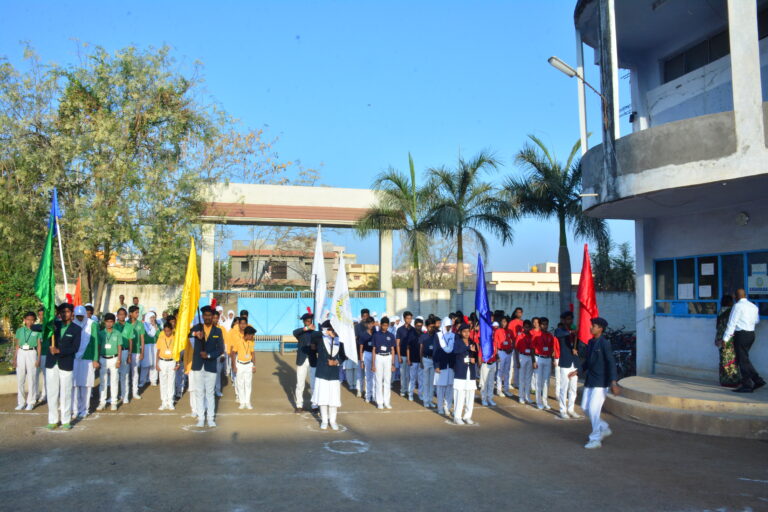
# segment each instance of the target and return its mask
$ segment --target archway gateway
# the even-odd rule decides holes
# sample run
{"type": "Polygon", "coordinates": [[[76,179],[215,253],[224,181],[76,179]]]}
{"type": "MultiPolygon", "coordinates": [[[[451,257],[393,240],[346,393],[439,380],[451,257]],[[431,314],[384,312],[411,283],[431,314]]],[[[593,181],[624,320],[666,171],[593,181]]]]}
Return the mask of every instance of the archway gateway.
{"type": "MultiPolygon", "coordinates": [[[[231,183],[214,185],[205,193],[206,205],[199,220],[202,225],[201,270],[201,291],[205,293],[213,290],[214,271],[215,226],[219,224],[312,227],[319,225],[331,228],[352,228],[376,202],[375,191],[367,189],[248,184],[231,183]]],[[[387,312],[393,312],[394,298],[392,283],[392,262],[393,256],[391,231],[379,231],[379,273],[381,290],[386,293],[387,312]]]]}

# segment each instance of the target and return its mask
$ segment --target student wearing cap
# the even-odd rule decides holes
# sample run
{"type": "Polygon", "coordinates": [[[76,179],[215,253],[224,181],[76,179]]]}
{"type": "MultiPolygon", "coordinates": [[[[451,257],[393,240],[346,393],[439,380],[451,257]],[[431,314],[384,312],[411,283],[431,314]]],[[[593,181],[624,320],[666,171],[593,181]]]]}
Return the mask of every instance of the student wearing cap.
{"type": "Polygon", "coordinates": [[[439,343],[437,334],[440,328],[440,319],[430,316],[426,321],[427,332],[422,335],[419,340],[420,346],[421,371],[419,392],[423,405],[427,408],[433,408],[433,404],[435,372],[434,359],[435,350],[439,343]]]}
{"type": "Polygon", "coordinates": [[[457,392],[454,407],[454,424],[473,424],[472,415],[475,395],[477,374],[478,348],[476,343],[471,340],[471,326],[465,323],[460,326],[457,335],[457,339],[454,343],[453,353],[454,359],[453,363],[454,377],[453,388],[457,392]]]}
{"type": "Polygon", "coordinates": [[[435,381],[437,401],[437,410],[438,414],[449,414],[454,402],[453,383],[453,358],[454,334],[452,331],[452,322],[449,317],[445,317],[442,322],[439,330],[437,336],[438,343],[435,347],[434,359],[435,375],[435,381]]]}
{"type": "Polygon", "coordinates": [[[40,355],[40,333],[32,330],[35,320],[35,313],[30,311],[24,314],[23,325],[16,330],[14,342],[15,346],[13,365],[16,369],[17,379],[17,411],[22,409],[33,410],[38,394],[38,382],[37,373],[40,355]],[[27,388],[25,393],[25,383],[27,388]]]}
{"type": "Polygon", "coordinates": [[[331,321],[327,320],[322,325],[322,339],[313,338],[310,349],[317,354],[317,361],[315,383],[312,399],[320,408],[321,420],[321,429],[325,430],[330,426],[334,430],[340,430],[336,421],[338,409],[341,405],[339,370],[340,365],[346,358],[343,345],[331,325],[331,321]]]}
{"type": "Polygon", "coordinates": [[[79,326],[73,323],[73,305],[68,303],[62,303],[58,309],[61,320],[55,321],[53,340],[49,350],[50,354],[46,359],[47,381],[48,424],[46,428],[50,430],[57,428],[60,422],[63,430],[71,430],[72,408],[72,396],[74,357],[78,349],[82,334],[79,326]]]}
{"type": "Polygon", "coordinates": [[[364,398],[366,403],[372,402],[375,398],[375,378],[376,374],[374,370],[372,353],[373,349],[374,321],[372,317],[367,317],[361,321],[356,330],[358,357],[364,373],[365,391],[364,398]]]}
{"type": "Polygon", "coordinates": [[[539,320],[540,329],[533,339],[533,347],[535,356],[533,366],[536,373],[536,385],[535,394],[537,407],[541,410],[550,410],[551,408],[548,403],[548,386],[552,369],[552,362],[559,354],[559,346],[556,342],[554,336],[548,331],[549,321],[547,317],[541,317],[539,320]]]}
{"type": "Polygon", "coordinates": [[[109,384],[111,410],[117,410],[118,393],[119,379],[120,381],[119,370],[121,365],[122,341],[122,334],[116,327],[116,319],[115,315],[111,313],[104,314],[104,328],[98,332],[98,347],[100,372],[99,403],[96,409],[98,412],[105,408],[107,401],[107,387],[109,384]]]}
{"type": "MultiPolygon", "coordinates": [[[[225,350],[230,365],[233,365],[233,358],[232,354],[233,348],[243,342],[244,338],[244,331],[247,326],[247,320],[236,317],[232,323],[232,328],[228,330],[224,329],[224,340],[225,350]]],[[[228,368],[228,370],[235,393],[236,400],[240,403],[236,374],[232,372],[232,368],[228,368]]]]}
{"type": "Polygon", "coordinates": [[[233,363],[232,373],[237,376],[236,383],[238,389],[237,396],[240,403],[239,409],[252,409],[251,400],[252,380],[252,376],[255,371],[255,356],[254,347],[256,330],[251,326],[246,326],[243,332],[243,336],[232,348],[231,354],[233,363]]]}
{"type": "Polygon", "coordinates": [[[400,369],[400,395],[404,397],[410,388],[410,372],[407,357],[407,348],[410,343],[412,338],[417,338],[418,335],[412,323],[413,319],[413,314],[409,311],[403,312],[403,325],[397,329],[395,336],[396,340],[396,361],[400,369]]]}
{"type": "Polygon", "coordinates": [[[380,323],[381,329],[373,334],[372,369],[375,373],[376,389],[376,399],[378,409],[391,409],[391,377],[394,370],[393,354],[396,350],[396,340],[394,335],[388,331],[389,323],[388,317],[382,317],[380,323]]]}
{"type": "Polygon", "coordinates": [[[180,365],[175,359],[173,351],[175,335],[173,326],[167,322],[163,327],[162,331],[157,335],[155,346],[156,350],[156,362],[155,369],[158,375],[160,390],[161,404],[158,410],[175,410],[174,402],[175,380],[176,372],[180,365]]]}
{"type": "Polygon", "coordinates": [[[76,306],[74,311],[75,317],[74,323],[81,327],[81,340],[75,356],[73,367],[73,412],[79,420],[85,418],[89,413],[90,400],[95,376],[95,368],[99,366],[98,357],[98,325],[94,321],[87,317],[87,312],[84,306],[76,306]]]}
{"type": "Polygon", "coordinates": [[[415,334],[409,337],[406,346],[406,368],[408,372],[408,384],[407,388],[408,398],[412,402],[414,399],[414,391],[418,388],[420,395],[423,383],[420,380],[420,370],[421,366],[419,337],[424,334],[423,328],[424,320],[422,317],[417,317],[414,322],[414,328],[415,334]]]}
{"type": "Polygon", "coordinates": [[[191,371],[198,372],[195,376],[198,399],[198,427],[204,427],[204,419],[207,420],[208,427],[216,427],[215,418],[215,387],[217,372],[217,360],[224,353],[223,336],[222,329],[213,323],[213,309],[209,306],[204,306],[201,310],[203,323],[195,325],[192,329],[192,334],[196,339],[192,359],[191,371]]]}
{"type": "MultiPolygon", "coordinates": [[[[608,424],[601,419],[601,411],[606,395],[609,390],[617,396],[620,392],[617,382],[617,372],[610,342],[602,335],[608,325],[607,321],[599,317],[591,319],[591,331],[592,338],[587,346],[586,358],[581,368],[584,378],[584,385],[582,397],[582,408],[589,417],[592,425],[592,430],[585,448],[592,449],[601,447],[601,441],[612,434],[608,424]]],[[[575,376],[577,372],[570,372],[569,377],[575,376]]]]}
{"type": "Polygon", "coordinates": [[[158,377],[156,360],[157,354],[156,340],[162,331],[157,322],[157,316],[154,311],[150,311],[143,316],[144,342],[144,357],[141,362],[139,376],[139,387],[143,386],[147,384],[154,386],[158,385],[158,377]]]}
{"type": "Polygon", "coordinates": [[[498,357],[496,383],[496,388],[498,396],[504,396],[509,397],[512,395],[508,391],[510,379],[510,368],[513,360],[514,338],[510,336],[510,331],[507,329],[508,323],[507,317],[501,316],[498,328],[495,329],[493,335],[494,346],[496,347],[498,357]]]}
{"type": "MultiPolygon", "coordinates": [[[[315,329],[314,321],[314,317],[312,313],[305,313],[301,318],[303,326],[293,331],[293,335],[297,340],[296,371],[297,379],[295,391],[295,412],[303,411],[304,403],[303,395],[308,373],[310,380],[310,395],[314,397],[314,389],[316,378],[317,355],[315,351],[312,347],[316,347],[320,345],[322,336],[321,332],[315,329]]],[[[311,405],[312,409],[317,409],[317,404],[312,400],[311,405]]]]}
{"type": "MultiPolygon", "coordinates": [[[[498,356],[498,350],[495,343],[492,343],[492,353],[486,362],[482,350],[482,343],[476,342],[478,349],[478,361],[480,368],[480,376],[479,380],[481,395],[482,405],[492,407],[497,405],[493,399],[493,393],[496,379],[498,356]]],[[[498,330],[499,324],[494,321],[491,327],[498,330]]]]}
{"type": "MultiPolygon", "coordinates": [[[[122,333],[124,341],[123,349],[128,349],[127,366],[126,370],[123,374],[123,403],[129,403],[128,396],[128,388],[129,384],[128,379],[130,371],[130,383],[133,399],[137,400],[142,398],[139,394],[139,369],[144,356],[144,334],[145,334],[143,322],[139,321],[139,317],[140,311],[139,306],[135,304],[129,307],[128,315],[128,319],[125,323],[122,333]]],[[[137,298],[133,302],[137,302],[137,298]]]]}
{"type": "Polygon", "coordinates": [[[559,348],[559,356],[556,371],[559,376],[560,387],[557,393],[561,419],[575,418],[575,420],[582,417],[575,412],[575,404],[577,393],[577,376],[571,374],[577,369],[579,364],[578,353],[575,342],[575,334],[570,328],[573,321],[573,312],[567,311],[561,315],[561,324],[554,332],[559,348]]]}
{"type": "Polygon", "coordinates": [[[525,320],[523,324],[523,328],[517,336],[516,343],[516,350],[518,354],[518,358],[516,365],[519,375],[518,391],[520,404],[531,404],[530,396],[532,377],[534,357],[531,334],[532,324],[530,320],[525,320]]]}

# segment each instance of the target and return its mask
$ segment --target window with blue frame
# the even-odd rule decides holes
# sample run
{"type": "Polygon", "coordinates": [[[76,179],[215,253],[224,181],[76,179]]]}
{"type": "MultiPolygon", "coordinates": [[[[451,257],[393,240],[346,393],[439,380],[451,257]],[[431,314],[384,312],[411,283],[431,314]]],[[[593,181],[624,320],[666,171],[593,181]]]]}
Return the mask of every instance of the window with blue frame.
{"type": "Polygon", "coordinates": [[[768,251],[751,251],[751,252],[705,255],[655,260],[654,264],[655,309],[656,315],[669,316],[698,316],[711,317],[717,315],[721,298],[724,294],[735,294],[736,289],[743,288],[747,291],[748,299],[756,304],[760,311],[760,315],[768,317],[768,251]]]}

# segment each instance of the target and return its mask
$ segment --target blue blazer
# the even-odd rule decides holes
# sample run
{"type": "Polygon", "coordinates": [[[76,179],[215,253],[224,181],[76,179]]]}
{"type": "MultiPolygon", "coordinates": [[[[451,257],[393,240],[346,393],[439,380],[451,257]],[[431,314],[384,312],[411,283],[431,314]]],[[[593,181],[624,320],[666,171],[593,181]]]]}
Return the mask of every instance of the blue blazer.
{"type": "Polygon", "coordinates": [[[293,335],[297,340],[298,344],[297,346],[296,365],[299,366],[303,364],[305,360],[309,359],[309,363],[312,368],[316,367],[317,361],[317,356],[316,351],[312,350],[311,347],[314,343],[316,345],[322,341],[322,333],[319,331],[311,331],[305,330],[301,327],[293,331],[293,335]]]}
{"type": "Polygon", "coordinates": [[[60,370],[69,371],[73,370],[74,355],[78,351],[81,340],[81,327],[71,322],[62,336],[61,329],[63,324],[58,319],[54,323],[54,340],[56,347],[60,350],[60,354],[51,354],[47,356],[45,365],[48,369],[53,368],[57,363],[60,370]]]}
{"type": "Polygon", "coordinates": [[[471,341],[467,347],[460,338],[454,341],[453,360],[454,379],[466,379],[468,371],[471,379],[477,379],[477,368],[476,364],[478,359],[478,353],[476,344],[471,341]]]}
{"type": "Polygon", "coordinates": [[[610,342],[603,337],[596,339],[592,339],[587,346],[586,357],[581,369],[585,379],[584,386],[592,388],[599,387],[605,388],[610,386],[611,382],[617,380],[617,369],[610,342]]]}
{"type": "MultiPolygon", "coordinates": [[[[203,340],[195,339],[193,355],[192,370],[197,371],[203,370],[207,372],[215,373],[217,370],[217,359],[224,353],[223,332],[218,326],[213,325],[208,337],[203,340]],[[201,355],[202,350],[206,352],[208,357],[204,360],[201,355]]],[[[198,324],[193,327],[192,332],[203,331],[203,324],[198,324]]]]}

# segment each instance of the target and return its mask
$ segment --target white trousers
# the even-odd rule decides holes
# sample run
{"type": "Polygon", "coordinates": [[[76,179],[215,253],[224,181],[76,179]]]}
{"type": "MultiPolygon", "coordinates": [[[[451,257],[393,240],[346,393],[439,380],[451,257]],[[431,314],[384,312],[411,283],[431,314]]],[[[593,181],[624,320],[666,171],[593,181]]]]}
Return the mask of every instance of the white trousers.
{"type": "Polygon", "coordinates": [[[140,365],[144,362],[138,360],[140,354],[132,354],[131,363],[131,377],[132,393],[133,399],[139,395],[139,381],[140,365]]]}
{"type": "Polygon", "coordinates": [[[246,405],[251,405],[252,380],[253,372],[253,363],[245,364],[236,361],[237,369],[236,385],[238,390],[238,399],[241,404],[246,405]]]}
{"type": "Polygon", "coordinates": [[[321,418],[321,422],[322,426],[327,426],[330,420],[331,425],[336,425],[337,411],[338,407],[333,407],[325,405],[321,405],[320,408],[321,418]]]}
{"type": "Polygon", "coordinates": [[[363,354],[365,389],[365,398],[368,402],[374,400],[375,394],[375,378],[376,374],[373,370],[372,365],[372,353],[364,350],[363,354]]]}
{"type": "Polygon", "coordinates": [[[574,412],[576,396],[577,396],[577,376],[569,377],[568,374],[576,370],[575,366],[573,364],[568,368],[558,367],[556,373],[559,377],[560,386],[558,395],[559,407],[561,413],[570,413],[574,412]]]}
{"type": "Polygon", "coordinates": [[[481,399],[484,401],[492,401],[493,397],[493,391],[496,378],[497,363],[482,363],[480,370],[480,381],[481,399]]]}
{"type": "Polygon", "coordinates": [[[431,407],[434,394],[434,374],[435,376],[433,359],[424,357],[422,360],[422,364],[423,368],[421,370],[419,391],[420,397],[423,403],[431,407]]]}
{"type": "Polygon", "coordinates": [[[158,381],[158,374],[156,368],[157,357],[156,344],[146,344],[145,346],[144,357],[140,364],[140,372],[139,385],[142,386],[150,383],[153,385],[157,385],[158,381]]]}
{"type": "Polygon", "coordinates": [[[61,370],[57,365],[47,370],[46,392],[47,396],[48,411],[48,424],[54,424],[60,423],[65,424],[70,423],[72,416],[72,401],[73,372],[61,370]]]}
{"type": "Polygon", "coordinates": [[[496,386],[499,395],[500,395],[507,391],[509,386],[511,364],[513,359],[512,357],[512,353],[507,353],[501,350],[498,354],[499,359],[497,363],[496,386]]]}
{"type": "Polygon", "coordinates": [[[441,386],[439,385],[436,392],[437,396],[437,401],[438,413],[442,414],[449,411],[453,406],[454,398],[454,394],[452,386],[441,386]]]}
{"type": "Polygon", "coordinates": [[[100,384],[99,382],[100,397],[99,402],[102,407],[106,404],[107,398],[107,387],[109,384],[111,402],[115,405],[118,399],[119,375],[119,371],[116,365],[119,358],[115,357],[108,359],[102,357],[100,360],[100,384]]]}
{"type": "MultiPolygon", "coordinates": [[[[121,362],[119,370],[120,382],[120,393],[121,399],[125,402],[129,401],[130,379],[132,362],[130,365],[127,360],[129,353],[127,350],[123,350],[121,354],[121,362]]],[[[131,360],[135,360],[134,356],[131,360]]]]}
{"type": "Polygon", "coordinates": [[[419,380],[420,374],[420,363],[411,363],[409,369],[408,387],[407,388],[409,397],[412,397],[416,388],[421,389],[422,384],[419,380]]]}
{"type": "Polygon", "coordinates": [[[536,374],[536,388],[535,390],[537,406],[542,407],[548,407],[548,385],[550,378],[552,367],[552,359],[536,356],[537,365],[536,374]]]}
{"type": "Polygon", "coordinates": [[[17,405],[21,406],[28,405],[34,406],[37,399],[38,391],[37,369],[35,366],[37,359],[37,350],[25,350],[19,349],[17,353],[17,366],[16,370],[17,376],[18,391],[17,398],[17,405]],[[28,390],[25,394],[25,383],[28,390]]]}
{"type": "Polygon", "coordinates": [[[560,377],[560,373],[558,370],[557,372],[559,360],[557,359],[553,359],[552,368],[552,373],[554,373],[555,379],[555,396],[559,398],[561,381],[560,377]]]}
{"type": "Polygon", "coordinates": [[[196,384],[198,401],[197,411],[200,419],[205,417],[208,422],[213,421],[215,416],[215,387],[217,372],[208,372],[204,370],[196,372],[196,384]]]}
{"type": "Polygon", "coordinates": [[[73,398],[72,403],[73,415],[80,416],[86,416],[89,411],[92,386],[74,386],[72,394],[73,398]]]}
{"type": "Polygon", "coordinates": [[[603,432],[609,429],[609,425],[601,419],[601,411],[606,395],[608,388],[590,387],[584,387],[582,394],[582,408],[589,417],[592,425],[592,431],[589,437],[589,441],[601,441],[603,432]]]}
{"type": "Polygon", "coordinates": [[[310,395],[313,395],[315,382],[315,376],[316,368],[310,367],[309,360],[307,357],[302,365],[297,366],[297,379],[295,393],[295,408],[302,408],[304,402],[303,395],[308,373],[310,380],[310,395]]]}
{"type": "Polygon", "coordinates": [[[40,360],[40,364],[37,370],[36,376],[36,380],[39,391],[40,396],[38,401],[42,401],[46,399],[46,387],[47,375],[45,366],[46,362],[46,356],[41,354],[40,360]],[[40,387],[40,378],[42,376],[43,383],[40,387]]]}
{"type": "Polygon", "coordinates": [[[194,371],[190,370],[188,377],[188,392],[190,399],[190,407],[193,416],[198,417],[201,412],[199,408],[200,404],[199,391],[199,386],[202,386],[200,374],[200,371],[194,371]]]}
{"type": "Polygon", "coordinates": [[[473,410],[475,394],[473,389],[456,389],[456,401],[454,407],[454,419],[461,419],[466,420],[471,418],[473,410]]]}
{"type": "Polygon", "coordinates": [[[519,381],[518,383],[519,397],[522,402],[529,403],[530,401],[530,396],[533,368],[531,359],[529,355],[520,355],[519,381]]]}
{"type": "MultiPolygon", "coordinates": [[[[511,370],[512,375],[510,385],[516,389],[519,389],[520,385],[519,383],[522,366],[522,360],[520,368],[515,367],[513,363],[511,370]]],[[[514,362],[515,357],[520,359],[518,350],[513,350],[512,354],[514,362]]]]}
{"type": "Polygon", "coordinates": [[[375,375],[376,379],[376,396],[377,406],[384,407],[391,405],[391,380],[392,374],[391,370],[392,364],[392,355],[377,355],[376,360],[376,370],[375,375]]]}
{"type": "Polygon", "coordinates": [[[160,368],[159,377],[161,404],[166,407],[173,406],[174,401],[175,383],[175,361],[158,360],[158,363],[160,368]]]}

